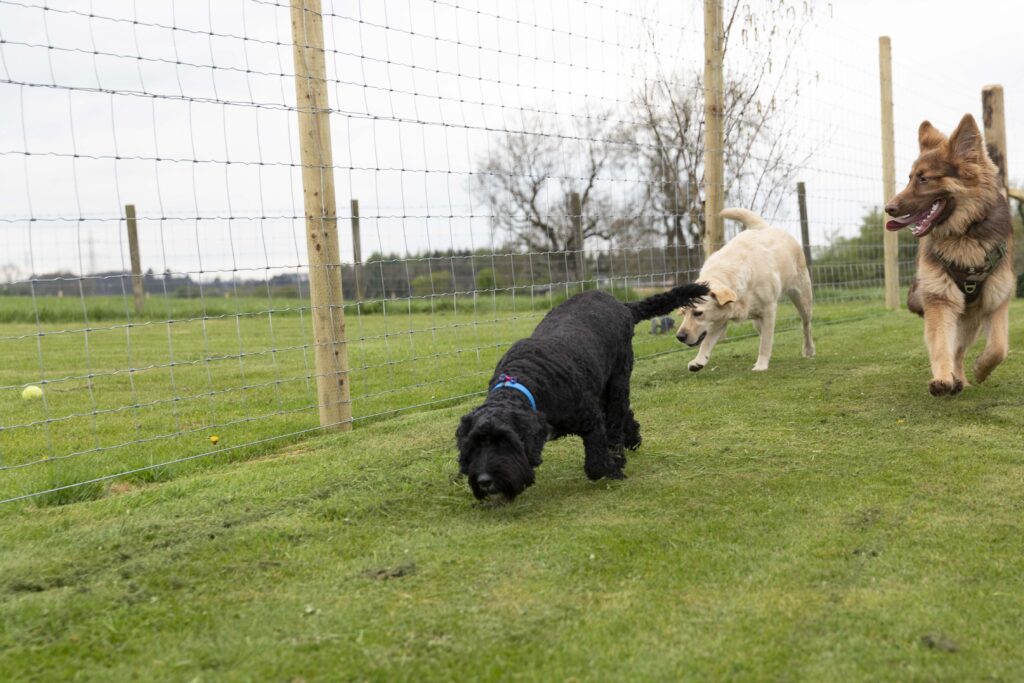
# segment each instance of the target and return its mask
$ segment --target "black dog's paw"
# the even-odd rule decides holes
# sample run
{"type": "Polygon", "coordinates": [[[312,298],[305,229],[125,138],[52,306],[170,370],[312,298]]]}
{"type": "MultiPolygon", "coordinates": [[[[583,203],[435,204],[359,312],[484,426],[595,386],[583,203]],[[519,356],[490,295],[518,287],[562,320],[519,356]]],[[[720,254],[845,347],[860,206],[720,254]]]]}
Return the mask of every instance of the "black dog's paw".
{"type": "Polygon", "coordinates": [[[640,430],[640,425],[636,420],[631,409],[625,421],[623,431],[623,444],[626,449],[634,451],[641,445],[642,441],[640,430]]]}
{"type": "Polygon", "coordinates": [[[624,447],[631,451],[637,450],[642,443],[642,437],[639,431],[639,425],[634,423],[633,427],[628,429],[624,435],[624,447]]]}
{"type": "Polygon", "coordinates": [[[585,463],[585,472],[588,478],[592,481],[603,479],[619,480],[627,478],[623,470],[626,464],[626,458],[621,451],[617,453],[609,452],[607,460],[589,463],[585,463]]]}
{"type": "Polygon", "coordinates": [[[585,467],[585,473],[589,480],[593,481],[597,481],[603,478],[610,479],[625,479],[626,477],[622,470],[625,465],[625,460],[624,456],[609,455],[610,460],[598,466],[585,467]]]}

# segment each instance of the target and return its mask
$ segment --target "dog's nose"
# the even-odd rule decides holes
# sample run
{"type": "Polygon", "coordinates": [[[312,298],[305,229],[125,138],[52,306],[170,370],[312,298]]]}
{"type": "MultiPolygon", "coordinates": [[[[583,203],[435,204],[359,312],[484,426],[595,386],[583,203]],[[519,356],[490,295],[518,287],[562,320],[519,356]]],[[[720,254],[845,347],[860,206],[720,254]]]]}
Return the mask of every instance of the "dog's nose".
{"type": "Polygon", "coordinates": [[[687,335],[685,332],[679,331],[676,336],[678,341],[682,343],[686,343],[687,339],[687,335]]]}
{"type": "Polygon", "coordinates": [[[493,491],[494,487],[494,480],[492,476],[486,473],[481,473],[476,480],[477,485],[483,492],[489,493],[493,491]]]}
{"type": "Polygon", "coordinates": [[[894,217],[901,215],[898,211],[898,205],[894,202],[890,201],[885,207],[885,212],[891,216],[894,217]]]}

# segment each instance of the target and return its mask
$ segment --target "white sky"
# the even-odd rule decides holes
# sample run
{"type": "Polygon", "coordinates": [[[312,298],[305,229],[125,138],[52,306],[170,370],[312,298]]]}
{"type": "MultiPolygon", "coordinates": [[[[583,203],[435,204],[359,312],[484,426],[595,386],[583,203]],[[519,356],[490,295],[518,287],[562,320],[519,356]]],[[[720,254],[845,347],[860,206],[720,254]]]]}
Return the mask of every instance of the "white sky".
{"type": "MultiPolygon", "coordinates": [[[[295,121],[289,19],[285,0],[46,0],[0,0],[0,257],[24,273],[63,269],[75,272],[127,268],[120,207],[129,202],[138,206],[144,268],[256,278],[305,263],[295,121]]],[[[468,180],[497,131],[516,126],[524,110],[550,111],[570,137],[585,110],[626,102],[639,81],[659,68],[701,68],[703,43],[701,0],[574,0],[324,0],[336,175],[338,214],[345,218],[351,196],[361,200],[364,257],[374,250],[398,252],[491,245],[490,223],[468,180]]],[[[1002,83],[1006,90],[1010,176],[1024,181],[1024,57],[1017,42],[1024,20],[1021,2],[839,0],[813,4],[816,21],[791,65],[792,75],[814,79],[793,111],[806,149],[815,151],[806,171],[814,243],[852,230],[867,207],[881,204],[877,38],[887,34],[893,39],[898,183],[916,153],[916,127],[924,117],[948,133],[968,110],[980,120],[980,89],[987,83],[1002,83]]],[[[730,44],[728,69],[742,70],[757,53],[758,39],[730,44]]],[[[795,194],[775,220],[795,232],[795,194]]],[[[628,193],[637,183],[629,178],[607,181],[613,192],[628,193]]],[[[343,258],[351,259],[347,220],[340,221],[343,258]]],[[[570,140],[565,145],[567,170],[580,147],[570,140]]],[[[548,197],[548,206],[559,207],[562,197],[548,197]]]]}
{"type": "MultiPolygon", "coordinates": [[[[977,0],[970,2],[951,0],[842,0],[833,3],[835,20],[851,31],[870,36],[888,35],[892,41],[894,77],[894,105],[896,114],[913,123],[928,119],[947,134],[953,129],[964,112],[972,112],[981,126],[981,88],[989,84],[1002,84],[1005,94],[1010,180],[1024,182],[1024,51],[1021,44],[1024,28],[1024,3],[1013,0],[977,0]]],[[[916,126],[900,126],[898,120],[895,134],[898,152],[905,160],[916,155],[916,126]]],[[[898,167],[897,178],[903,178],[898,167]]]]}

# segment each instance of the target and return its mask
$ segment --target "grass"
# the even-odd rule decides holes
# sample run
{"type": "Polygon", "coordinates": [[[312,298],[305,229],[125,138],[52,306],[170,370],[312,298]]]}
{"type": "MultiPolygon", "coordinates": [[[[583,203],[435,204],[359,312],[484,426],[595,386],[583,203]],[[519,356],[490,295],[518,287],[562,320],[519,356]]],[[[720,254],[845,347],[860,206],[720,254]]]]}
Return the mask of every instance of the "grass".
{"type": "MultiPolygon", "coordinates": [[[[310,318],[299,300],[224,299],[201,301],[174,299],[148,301],[146,319],[125,318],[124,302],[115,298],[71,299],[0,298],[0,310],[13,320],[31,320],[34,310],[47,311],[48,322],[9,322],[0,326],[0,501],[58,488],[40,500],[53,505],[101,497],[106,484],[60,488],[129,471],[128,480],[145,482],[207,467],[206,457],[217,454],[216,461],[257,456],[305,435],[319,425],[310,318]],[[28,383],[43,386],[46,400],[23,401],[19,394],[28,383]],[[95,320],[91,315],[121,306],[120,318],[95,320]]],[[[386,315],[351,306],[346,318],[353,414],[362,425],[407,410],[435,407],[480,392],[508,344],[528,334],[560,294],[534,298],[491,297],[444,299],[431,311],[425,300],[386,302],[386,315]]],[[[822,322],[877,313],[877,302],[855,291],[850,300],[833,300],[819,305],[815,318],[822,322]]],[[[641,325],[635,344],[639,356],[682,350],[670,336],[652,336],[641,325]]],[[[793,311],[786,310],[781,326],[792,325],[793,311]]]]}
{"type": "MultiPolygon", "coordinates": [[[[166,481],[114,483],[96,500],[55,507],[18,503],[0,507],[0,680],[678,680],[951,681],[1024,679],[1024,539],[1018,529],[1024,509],[1024,437],[1019,429],[1024,382],[1021,357],[1014,353],[989,381],[954,398],[932,399],[919,319],[897,312],[852,323],[816,327],[818,358],[800,359],[798,333],[781,333],[769,373],[751,373],[757,340],[744,338],[719,347],[709,367],[696,375],[685,371],[690,352],[658,356],[636,365],[633,396],[646,441],[629,462],[627,481],[590,483],[582,475],[579,439],[549,443],[536,485],[510,506],[477,505],[459,476],[452,444],[455,424],[474,401],[362,425],[350,434],[319,437],[246,461],[180,473],[166,481]]],[[[1011,339],[1021,339],[1023,306],[1013,304],[1011,339]]]]}

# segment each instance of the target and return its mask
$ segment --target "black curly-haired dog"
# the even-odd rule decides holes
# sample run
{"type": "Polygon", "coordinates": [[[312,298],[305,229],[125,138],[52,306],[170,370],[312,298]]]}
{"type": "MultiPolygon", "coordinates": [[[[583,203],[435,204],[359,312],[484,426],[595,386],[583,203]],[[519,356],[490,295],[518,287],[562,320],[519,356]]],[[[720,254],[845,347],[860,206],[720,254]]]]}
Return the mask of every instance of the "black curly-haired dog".
{"type": "Polygon", "coordinates": [[[456,435],[461,473],[467,476],[474,495],[480,500],[497,493],[511,501],[534,482],[534,469],[541,464],[541,452],[545,441],[573,433],[582,437],[585,451],[584,473],[591,479],[624,479],[625,449],[635,450],[641,443],[639,428],[630,406],[630,380],[634,359],[631,341],[636,323],[693,304],[710,292],[704,284],[687,284],[640,301],[623,304],[607,293],[594,291],[578,294],[550,311],[538,325],[531,337],[514,342],[497,365],[486,401],[461,419],[456,435]]]}

